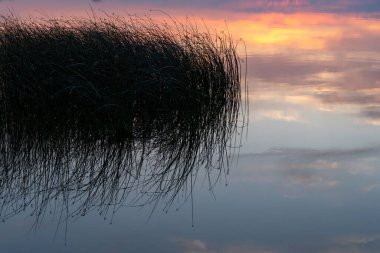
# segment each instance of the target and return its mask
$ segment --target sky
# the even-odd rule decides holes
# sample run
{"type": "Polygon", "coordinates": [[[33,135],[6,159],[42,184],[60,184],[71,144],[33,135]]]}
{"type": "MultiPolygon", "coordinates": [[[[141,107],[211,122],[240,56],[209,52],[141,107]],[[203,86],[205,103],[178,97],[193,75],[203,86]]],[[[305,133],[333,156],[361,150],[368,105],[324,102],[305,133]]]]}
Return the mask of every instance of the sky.
{"type": "Polygon", "coordinates": [[[376,0],[332,0],[328,1],[324,0],[238,0],[199,0],[187,1],[165,0],[158,0],[154,1],[150,0],[83,0],[76,1],[72,0],[63,1],[59,0],[46,1],[48,0],[35,0],[32,5],[28,0],[0,0],[3,5],[15,5],[36,8],[42,6],[46,7],[51,6],[66,6],[77,7],[81,5],[86,5],[90,4],[94,7],[112,5],[133,7],[147,7],[147,9],[157,8],[163,10],[175,9],[188,10],[194,10],[202,12],[205,10],[210,11],[220,11],[237,13],[242,14],[275,12],[278,13],[296,13],[305,12],[328,13],[353,13],[363,15],[378,15],[380,8],[380,2],[376,0]]]}
{"type": "Polygon", "coordinates": [[[217,32],[228,31],[236,41],[242,63],[246,62],[250,104],[248,134],[243,143],[238,162],[231,168],[227,187],[216,186],[214,195],[200,186],[195,199],[195,228],[191,228],[191,214],[189,204],[167,215],[158,213],[148,222],[149,211],[136,212],[130,209],[119,211],[117,222],[107,227],[94,215],[72,223],[70,247],[63,249],[61,239],[43,246],[56,224],[48,225],[32,236],[23,232],[30,222],[24,217],[7,222],[0,230],[0,248],[7,252],[18,247],[20,253],[27,249],[63,252],[120,252],[125,248],[135,252],[148,252],[153,247],[164,252],[203,253],[296,253],[300,252],[321,253],[375,253],[380,246],[379,214],[380,178],[380,1],[376,0],[245,0],[195,0],[189,1],[167,0],[103,0],[99,1],[63,0],[48,1],[0,0],[0,14],[7,14],[10,10],[21,16],[38,15],[44,12],[54,15],[70,16],[74,15],[89,16],[89,3],[95,11],[113,12],[123,15],[136,13],[150,15],[159,20],[168,19],[167,14],[182,21],[189,17],[199,24],[206,24],[217,32]]]}

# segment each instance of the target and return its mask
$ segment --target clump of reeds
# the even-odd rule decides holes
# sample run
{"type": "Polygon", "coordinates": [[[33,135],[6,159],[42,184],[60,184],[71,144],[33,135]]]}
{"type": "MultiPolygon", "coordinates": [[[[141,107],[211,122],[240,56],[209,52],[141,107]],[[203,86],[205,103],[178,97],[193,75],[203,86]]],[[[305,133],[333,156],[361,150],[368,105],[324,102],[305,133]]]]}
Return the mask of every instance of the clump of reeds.
{"type": "Polygon", "coordinates": [[[79,199],[83,202],[74,213],[84,213],[95,207],[108,209],[111,204],[122,203],[131,192],[139,193],[131,203],[144,204],[166,198],[168,206],[200,167],[208,171],[225,171],[234,148],[236,134],[239,130],[238,120],[242,105],[241,98],[241,78],[240,60],[236,52],[236,44],[228,35],[197,32],[196,26],[174,22],[168,23],[157,23],[150,19],[137,17],[123,18],[112,16],[90,19],[37,19],[21,20],[8,16],[0,18],[0,192],[1,199],[0,216],[6,217],[15,210],[20,210],[34,201],[35,212],[39,217],[51,199],[64,199],[68,203],[79,199]]]}

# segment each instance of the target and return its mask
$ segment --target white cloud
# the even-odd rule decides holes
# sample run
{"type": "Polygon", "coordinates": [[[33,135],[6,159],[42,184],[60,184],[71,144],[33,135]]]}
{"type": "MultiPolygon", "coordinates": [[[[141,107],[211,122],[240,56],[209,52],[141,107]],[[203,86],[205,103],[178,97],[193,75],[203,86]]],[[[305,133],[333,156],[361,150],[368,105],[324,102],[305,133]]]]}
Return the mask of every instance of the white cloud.
{"type": "Polygon", "coordinates": [[[261,111],[258,117],[259,118],[267,118],[280,121],[293,122],[301,121],[300,117],[298,113],[294,111],[290,111],[272,110],[268,110],[266,111],[261,111]]]}

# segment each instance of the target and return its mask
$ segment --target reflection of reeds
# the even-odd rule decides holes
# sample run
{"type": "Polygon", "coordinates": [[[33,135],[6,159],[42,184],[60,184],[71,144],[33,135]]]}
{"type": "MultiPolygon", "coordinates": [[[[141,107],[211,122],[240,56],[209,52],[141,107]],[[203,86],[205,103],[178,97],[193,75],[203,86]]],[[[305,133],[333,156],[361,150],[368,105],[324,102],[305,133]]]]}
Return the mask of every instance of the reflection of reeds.
{"type": "Polygon", "coordinates": [[[66,203],[82,200],[73,214],[82,214],[95,207],[105,213],[111,205],[123,202],[131,192],[138,193],[131,203],[142,204],[154,202],[164,198],[169,205],[200,167],[209,172],[226,170],[235,135],[238,131],[238,115],[241,109],[240,64],[235,50],[236,46],[229,36],[221,34],[199,33],[194,26],[184,25],[175,22],[158,24],[147,18],[132,18],[127,20],[118,17],[66,20],[35,20],[21,21],[12,17],[2,17],[0,23],[0,142],[1,155],[0,176],[1,215],[5,217],[20,211],[30,204],[34,205],[35,214],[41,217],[51,200],[58,199],[66,203]]]}

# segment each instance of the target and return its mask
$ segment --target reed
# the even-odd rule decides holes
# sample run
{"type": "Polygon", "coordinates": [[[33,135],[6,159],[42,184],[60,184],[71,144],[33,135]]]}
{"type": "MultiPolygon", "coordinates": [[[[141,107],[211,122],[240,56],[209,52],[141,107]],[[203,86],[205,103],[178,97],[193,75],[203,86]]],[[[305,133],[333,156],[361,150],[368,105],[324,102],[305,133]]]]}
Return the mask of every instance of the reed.
{"type": "Polygon", "coordinates": [[[201,167],[207,172],[225,172],[229,167],[228,163],[237,145],[236,136],[240,131],[239,114],[246,112],[243,108],[246,104],[242,101],[246,88],[242,88],[240,60],[236,52],[236,44],[228,34],[214,34],[210,32],[199,32],[195,25],[182,24],[174,20],[168,23],[160,23],[146,17],[135,17],[123,18],[110,15],[91,19],[36,19],[22,20],[9,16],[0,17],[0,193],[1,199],[0,216],[7,217],[34,203],[34,214],[40,217],[52,199],[58,199],[65,203],[81,201],[72,214],[82,214],[96,207],[104,214],[111,205],[121,204],[134,193],[129,205],[143,205],[164,200],[169,207],[179,192],[192,187],[192,179],[201,167]]]}

